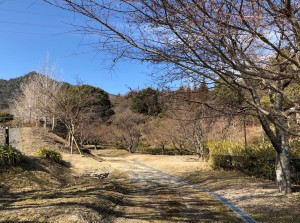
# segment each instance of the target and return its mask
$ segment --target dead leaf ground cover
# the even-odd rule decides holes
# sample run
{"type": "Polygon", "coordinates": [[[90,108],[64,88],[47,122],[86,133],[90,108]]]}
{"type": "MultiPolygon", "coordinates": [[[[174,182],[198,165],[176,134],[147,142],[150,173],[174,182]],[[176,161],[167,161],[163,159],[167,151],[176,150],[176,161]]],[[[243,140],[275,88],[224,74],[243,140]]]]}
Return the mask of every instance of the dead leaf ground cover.
{"type": "MultiPolygon", "coordinates": [[[[207,163],[201,162],[194,156],[166,156],[144,155],[129,155],[125,150],[92,150],[93,155],[97,158],[101,157],[101,162],[90,157],[81,157],[77,155],[72,156],[65,154],[64,159],[71,164],[71,169],[61,166],[51,164],[47,161],[36,158],[32,158],[22,166],[0,171],[0,222],[105,222],[112,222],[115,217],[127,215],[122,208],[129,203],[140,205],[146,191],[139,190],[129,182],[126,173],[131,170],[124,168],[124,162],[137,161],[181,178],[192,183],[216,192],[246,211],[259,222],[300,222],[299,206],[300,202],[300,193],[295,193],[288,196],[284,196],[278,193],[274,182],[250,177],[234,172],[212,171],[207,163]],[[105,180],[94,179],[89,176],[99,172],[110,172],[109,178],[105,180]]],[[[22,131],[22,148],[29,154],[33,154],[40,140],[36,130],[34,134],[34,140],[30,137],[33,133],[29,128],[22,131]]],[[[165,196],[162,192],[161,203],[165,207],[165,211],[170,211],[169,215],[176,212],[178,204],[165,200],[165,196]]],[[[161,217],[151,220],[150,214],[144,222],[164,222],[161,217]]],[[[52,144],[44,140],[50,146],[52,144]]],[[[122,222],[131,222],[127,220],[122,222]]],[[[141,220],[142,216],[137,221],[141,220]]]]}
{"type": "Polygon", "coordinates": [[[108,180],[104,180],[94,179],[90,177],[77,177],[67,168],[63,166],[49,162],[49,161],[36,158],[27,158],[27,161],[21,166],[4,170],[2,169],[0,173],[1,180],[0,189],[0,222],[64,222],[68,223],[103,222],[110,222],[109,217],[116,215],[113,208],[122,201],[123,194],[120,186],[108,180]]]}
{"type": "Polygon", "coordinates": [[[213,171],[210,167],[209,163],[199,161],[196,157],[190,156],[176,156],[172,157],[168,156],[155,156],[135,155],[130,158],[135,160],[140,161],[158,169],[181,178],[187,181],[217,193],[228,199],[251,215],[258,222],[272,223],[277,222],[283,223],[300,222],[300,214],[299,210],[300,202],[300,198],[299,187],[295,186],[294,188],[295,192],[293,194],[286,196],[278,193],[277,188],[274,181],[266,180],[259,178],[251,177],[234,171],[230,172],[224,171],[213,171]]]}

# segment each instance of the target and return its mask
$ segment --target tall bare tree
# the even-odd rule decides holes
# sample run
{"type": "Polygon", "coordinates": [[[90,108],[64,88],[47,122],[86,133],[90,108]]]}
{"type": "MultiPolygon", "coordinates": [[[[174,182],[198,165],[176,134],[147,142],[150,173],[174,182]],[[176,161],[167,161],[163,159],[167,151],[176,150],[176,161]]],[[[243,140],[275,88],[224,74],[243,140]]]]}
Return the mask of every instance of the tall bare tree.
{"type": "Polygon", "coordinates": [[[276,165],[276,180],[280,191],[284,193],[291,193],[289,146],[289,139],[291,135],[299,135],[297,128],[291,128],[288,122],[288,116],[300,112],[299,98],[295,97],[286,90],[290,85],[299,81],[300,57],[300,22],[299,0],[222,0],[218,1],[212,0],[142,0],[138,1],[128,0],[47,0],[47,2],[82,15],[87,18],[86,25],[78,27],[85,34],[98,35],[97,45],[115,54],[116,59],[124,57],[166,65],[160,80],[166,82],[187,78],[191,78],[197,80],[204,77],[208,80],[225,83],[232,91],[237,92],[243,103],[240,108],[241,112],[246,110],[257,116],[266,134],[270,140],[277,154],[276,165]],[[268,92],[270,102],[273,106],[265,107],[261,101],[262,97],[260,93],[262,89],[268,92]],[[275,66],[279,67],[278,71],[270,68],[275,66]]]}
{"type": "Polygon", "coordinates": [[[17,94],[13,100],[11,104],[11,109],[15,116],[20,118],[24,122],[33,123],[37,126],[42,119],[44,123],[45,128],[48,122],[52,117],[52,129],[54,126],[54,119],[53,110],[55,105],[53,100],[55,96],[62,87],[62,83],[56,80],[56,72],[55,65],[50,66],[48,58],[43,68],[40,73],[34,73],[30,76],[28,80],[21,84],[20,90],[17,94]]]}
{"type": "Polygon", "coordinates": [[[134,113],[128,108],[118,114],[116,114],[112,121],[115,126],[117,126],[117,131],[114,132],[115,135],[119,135],[121,139],[121,141],[125,142],[127,149],[129,153],[133,153],[135,152],[141,137],[141,129],[143,125],[145,122],[145,118],[143,115],[134,113]]]}

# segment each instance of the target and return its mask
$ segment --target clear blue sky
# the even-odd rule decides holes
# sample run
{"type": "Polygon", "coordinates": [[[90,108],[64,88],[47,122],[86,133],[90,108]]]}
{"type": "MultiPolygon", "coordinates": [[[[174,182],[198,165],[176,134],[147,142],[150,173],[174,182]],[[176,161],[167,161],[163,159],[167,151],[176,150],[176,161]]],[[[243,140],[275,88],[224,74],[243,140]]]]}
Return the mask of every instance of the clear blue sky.
{"type": "Polygon", "coordinates": [[[134,89],[140,88],[141,89],[151,84],[151,79],[146,75],[151,72],[146,65],[135,62],[120,62],[112,72],[109,68],[112,62],[107,55],[99,53],[93,52],[94,49],[87,45],[82,44],[82,35],[71,32],[73,28],[67,23],[74,23],[74,15],[49,5],[40,0],[0,0],[0,79],[8,79],[18,77],[35,70],[45,61],[47,54],[49,54],[52,61],[56,63],[57,70],[61,80],[74,84],[80,79],[84,84],[88,84],[99,87],[110,93],[116,94],[119,93],[123,94],[128,91],[128,86],[134,89]]]}

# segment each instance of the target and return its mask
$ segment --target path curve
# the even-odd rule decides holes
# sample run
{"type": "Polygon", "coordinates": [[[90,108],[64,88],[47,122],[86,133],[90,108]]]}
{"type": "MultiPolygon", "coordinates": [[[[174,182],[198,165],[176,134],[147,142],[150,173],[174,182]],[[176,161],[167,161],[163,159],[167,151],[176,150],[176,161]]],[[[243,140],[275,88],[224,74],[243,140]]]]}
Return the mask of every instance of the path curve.
{"type": "Polygon", "coordinates": [[[215,193],[182,180],[181,179],[142,163],[132,160],[121,158],[116,158],[106,157],[105,160],[115,164],[114,166],[121,169],[128,174],[129,178],[127,184],[120,180],[120,185],[124,185],[125,198],[123,203],[116,208],[118,215],[113,221],[117,223],[132,222],[134,223],[153,222],[236,222],[255,223],[256,221],[240,209],[221,196],[215,193]]]}

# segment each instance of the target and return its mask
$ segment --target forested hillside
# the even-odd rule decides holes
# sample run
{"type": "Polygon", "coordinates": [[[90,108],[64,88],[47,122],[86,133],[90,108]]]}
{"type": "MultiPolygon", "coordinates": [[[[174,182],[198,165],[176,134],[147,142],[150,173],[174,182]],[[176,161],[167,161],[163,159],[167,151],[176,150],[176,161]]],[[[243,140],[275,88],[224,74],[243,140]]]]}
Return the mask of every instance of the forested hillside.
{"type": "Polygon", "coordinates": [[[12,99],[15,94],[17,94],[20,88],[21,83],[29,79],[31,76],[36,74],[36,72],[31,72],[27,74],[26,75],[8,80],[0,79],[0,110],[8,109],[9,105],[9,101],[12,99]]]}
{"type": "MultiPolygon", "coordinates": [[[[270,166],[265,160],[273,160],[274,154],[270,141],[263,135],[262,130],[251,110],[239,110],[240,105],[248,106],[240,100],[240,95],[235,92],[230,92],[226,84],[219,83],[212,86],[204,81],[197,83],[189,83],[174,90],[161,90],[149,88],[138,90],[133,90],[124,95],[111,95],[99,88],[87,85],[66,85],[47,76],[31,73],[19,79],[18,85],[7,85],[5,89],[16,86],[15,90],[7,90],[11,92],[16,92],[22,80],[29,79],[20,89],[21,94],[14,101],[14,106],[10,106],[10,111],[15,117],[15,124],[26,126],[42,126],[50,128],[55,133],[67,139],[71,153],[76,147],[79,153],[82,147],[90,146],[104,148],[124,149],[131,153],[145,153],[171,155],[197,154],[201,159],[209,159],[217,167],[226,168],[226,156],[243,157],[255,157],[254,163],[244,162],[246,158],[235,161],[244,172],[272,179],[275,175],[275,167],[271,166],[272,171],[268,171],[270,166]],[[253,166],[257,167],[254,171],[253,166]]],[[[297,147],[298,141],[291,137],[291,155],[296,158],[300,157],[297,147]]],[[[300,181],[300,176],[293,175],[296,182],[300,181]]],[[[294,124],[295,120],[291,118],[290,123],[294,124]]],[[[263,90],[259,94],[266,94],[263,90]]]]}

